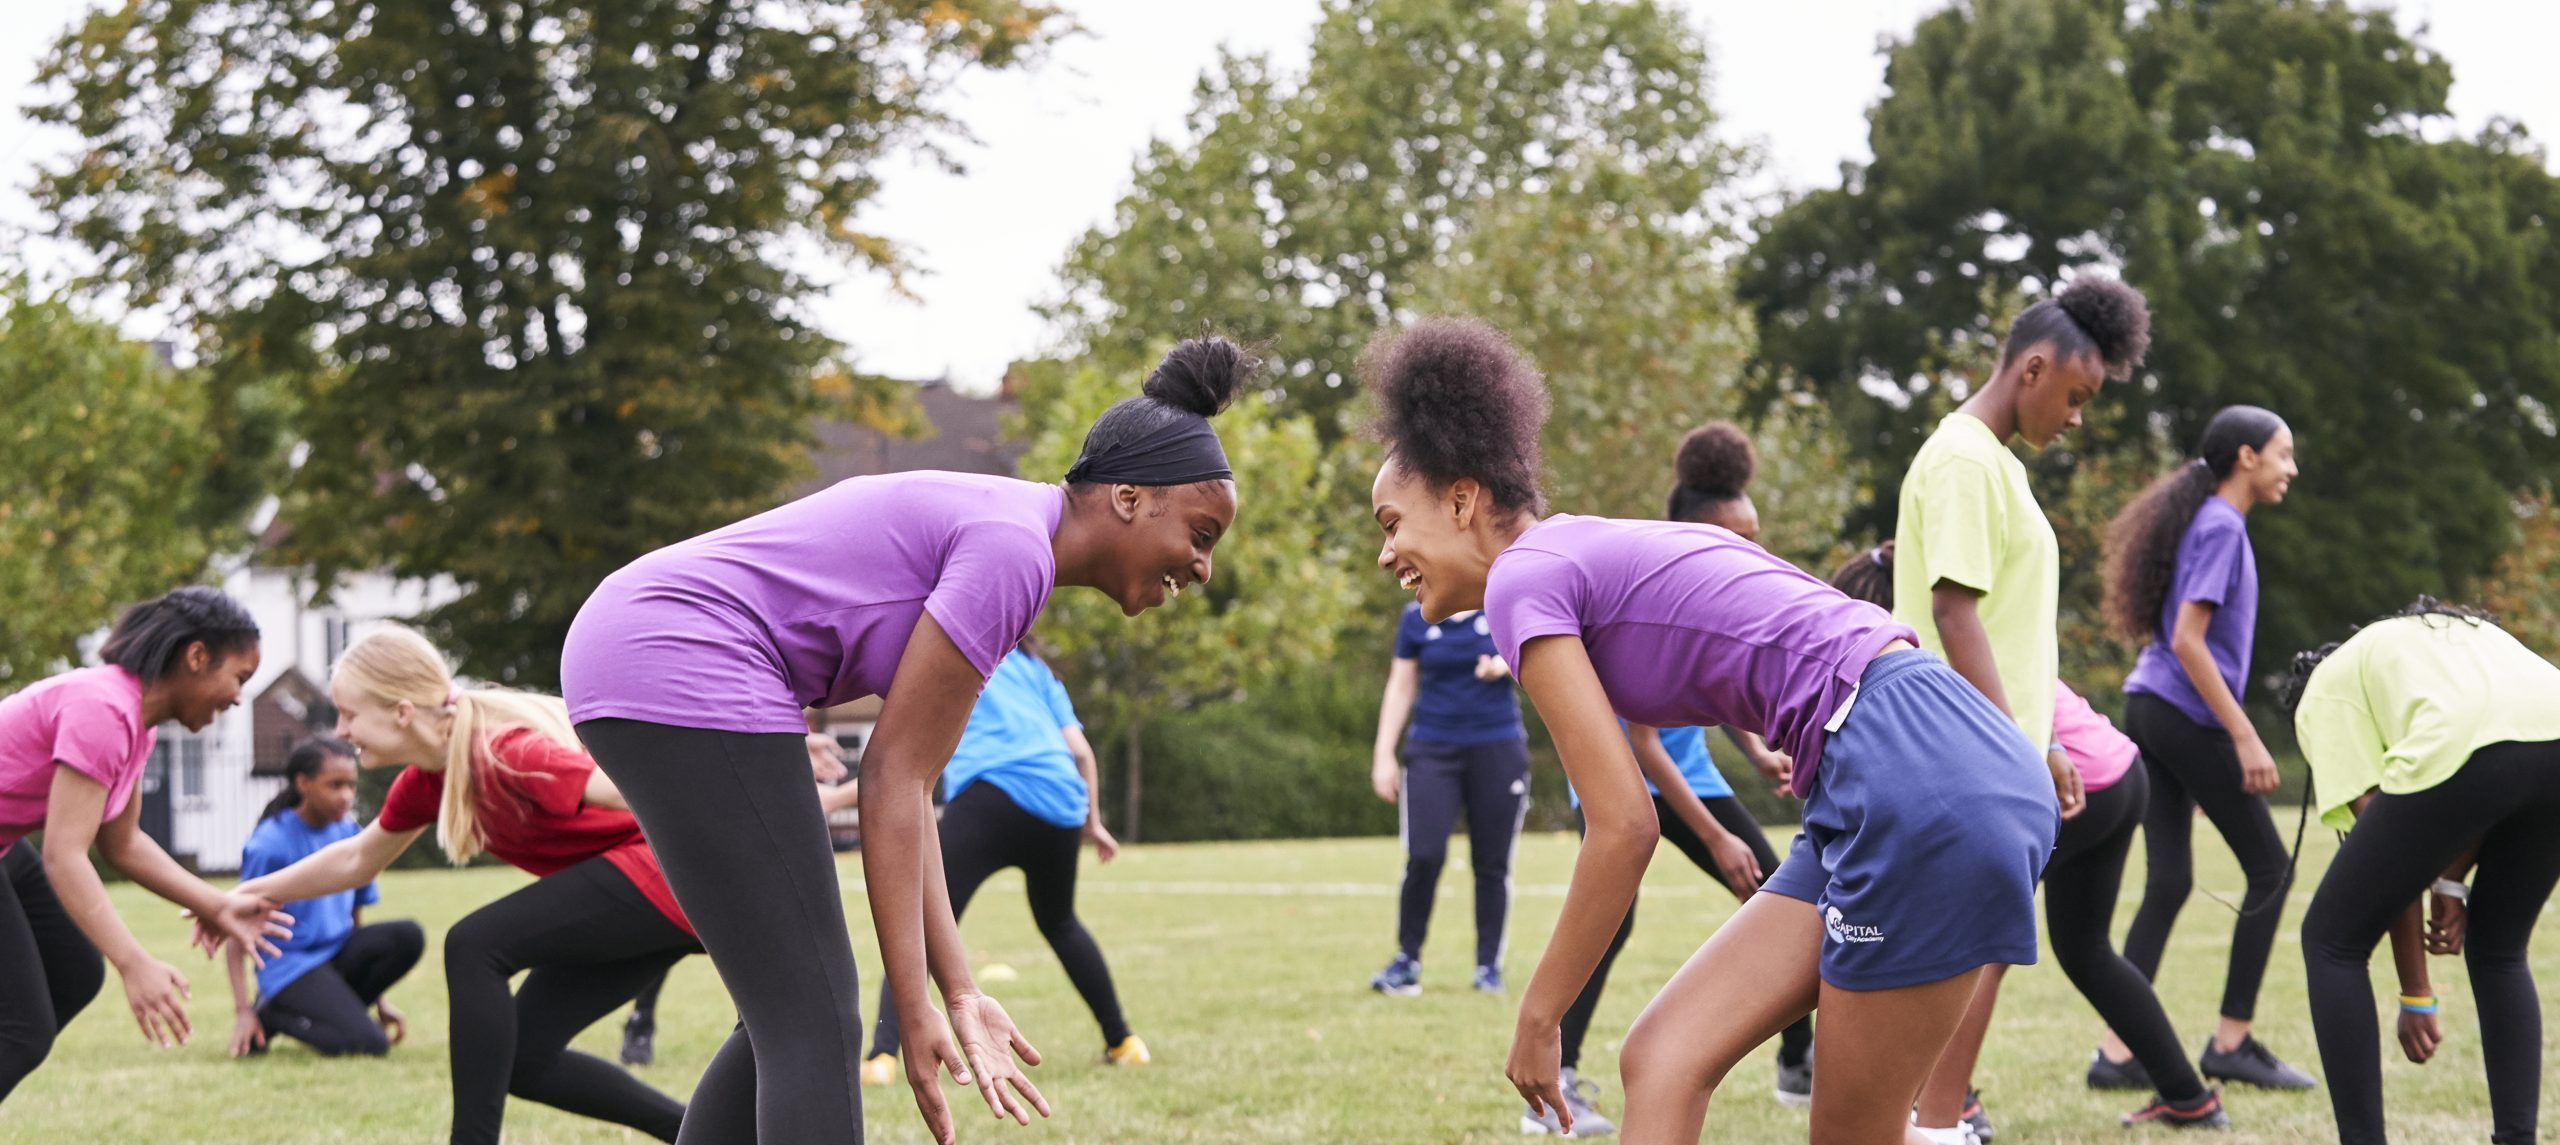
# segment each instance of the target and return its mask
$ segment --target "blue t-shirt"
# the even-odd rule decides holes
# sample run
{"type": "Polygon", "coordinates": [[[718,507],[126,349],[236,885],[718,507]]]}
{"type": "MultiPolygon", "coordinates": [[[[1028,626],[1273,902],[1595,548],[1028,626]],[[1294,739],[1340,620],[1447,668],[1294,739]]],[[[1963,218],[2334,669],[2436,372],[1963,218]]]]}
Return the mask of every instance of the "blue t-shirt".
{"type": "MultiPolygon", "coordinates": [[[[1706,745],[1705,735],[1709,729],[1701,727],[1658,728],[1659,740],[1696,796],[1702,799],[1733,796],[1733,790],[1714,763],[1706,745]]],[[[1568,786],[1569,801],[1574,808],[1579,808],[1578,792],[1568,786]]],[[[1649,794],[1660,796],[1658,789],[1649,778],[1645,783],[1649,794]]]]}
{"type": "Polygon", "coordinates": [[[1088,816],[1088,792],[1063,733],[1081,726],[1061,681],[1042,661],[1018,648],[1001,659],[974,707],[963,736],[943,774],[947,798],[956,798],[971,784],[983,780],[1005,793],[1024,811],[1057,827],[1082,827],[1088,816]]]}
{"type": "Polygon", "coordinates": [[[2156,638],[2142,649],[2123,689],[2129,694],[2150,694],[2168,702],[2201,726],[2218,727],[2218,722],[2169,645],[2182,606],[2191,600],[2216,606],[2205,634],[2208,651],[2235,701],[2243,696],[2250,662],[2258,600],[2258,579],[2244,514],[2219,496],[2211,496],[2201,505],[2179,543],[2171,588],[2163,602],[2156,638]]]}
{"type": "Polygon", "coordinates": [[[1526,738],[1511,677],[1486,681],[1475,676],[1478,657],[1497,655],[1488,620],[1481,611],[1462,613],[1436,625],[1423,620],[1418,603],[1408,604],[1402,614],[1394,646],[1395,659],[1418,661],[1419,685],[1407,733],[1409,739],[1452,745],[1478,745],[1526,738]]]}
{"type": "MultiPolygon", "coordinates": [[[[291,938],[276,941],[280,952],[258,971],[259,999],[262,1004],[314,968],[329,962],[344,945],[355,927],[354,909],[379,902],[377,887],[370,882],[360,888],[282,905],[282,909],[294,918],[291,938]]],[[[309,827],[298,811],[287,809],[259,823],[243,847],[240,875],[244,881],[282,869],[338,841],[358,835],[362,829],[352,815],[318,828],[309,827]]]]}

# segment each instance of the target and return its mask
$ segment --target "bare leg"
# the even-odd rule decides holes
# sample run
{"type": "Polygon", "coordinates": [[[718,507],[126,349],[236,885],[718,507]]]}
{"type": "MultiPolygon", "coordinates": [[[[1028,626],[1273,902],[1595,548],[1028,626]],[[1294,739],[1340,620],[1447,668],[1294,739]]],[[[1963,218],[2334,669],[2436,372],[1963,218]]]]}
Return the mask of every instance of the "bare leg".
{"type": "Polygon", "coordinates": [[[1942,1054],[1976,992],[1980,972],[1969,971],[1932,983],[1879,991],[1851,991],[1824,984],[1819,991],[1823,1018],[1815,1038],[1815,1074],[1818,1080],[1811,1110],[1811,1145],[1883,1145],[1911,1140],[1909,1112],[1914,1097],[1942,1054]]]}
{"type": "Polygon", "coordinates": [[[1921,1090],[1917,1110],[1919,1126],[1935,1128],[1953,1127],[1960,1116],[1973,1073],[1989,1029],[2007,964],[1993,964],[1982,967],[1974,994],[1962,1021],[1921,1090]]]}
{"type": "Polygon", "coordinates": [[[1621,1081],[1626,1095],[1626,1115],[1619,1130],[1626,1145],[1692,1144],[1698,1140],[1712,1092],[1733,1066],[1778,1032],[1811,1011],[1819,996],[1818,959],[1822,926],[1814,906],[1800,900],[1765,893],[1753,895],[1674,976],[1633,1023],[1620,1056],[1621,1081]]]}

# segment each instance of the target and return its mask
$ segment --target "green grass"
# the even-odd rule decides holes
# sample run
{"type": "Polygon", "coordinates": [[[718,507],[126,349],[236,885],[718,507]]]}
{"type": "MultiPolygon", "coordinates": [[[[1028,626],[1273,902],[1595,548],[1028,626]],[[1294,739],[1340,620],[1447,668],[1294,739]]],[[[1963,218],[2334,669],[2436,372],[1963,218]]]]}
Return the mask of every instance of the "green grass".
{"type": "MultiPolygon", "coordinates": [[[[989,985],[1051,1058],[1035,1074],[1058,1114],[1033,1130],[995,1130],[980,1116],[962,1121],[963,1139],[1069,1142],[1500,1142],[1514,1140],[1518,1107],[1500,1073],[1517,996],[1554,920],[1575,847],[1570,835],[1538,834],[1522,840],[1510,967],[1515,996],[1497,1000],[1465,989],[1471,926],[1463,869],[1446,875],[1420,999],[1382,999],[1364,984],[1392,948],[1392,881],[1401,861],[1393,839],[1140,847],[1107,869],[1087,868],[1083,915],[1109,955],[1130,1019],[1155,1050],[1155,1067],[1118,1072],[1098,1066],[1099,1035],[1030,923],[1015,874],[992,882],[965,924],[975,963],[1012,966],[1020,978],[989,985]]],[[[412,1015],[412,1037],[386,1060],[325,1061],[289,1042],[263,1058],[235,1063],[222,1054],[230,1006],[216,966],[184,954],[181,931],[165,905],[124,884],[114,894],[153,948],[185,967],[196,985],[194,1042],[171,1052],[147,1047],[126,1015],[115,980],[0,1113],[0,1142],[366,1142],[440,1139],[448,1117],[444,997],[436,953],[392,996],[412,1015]]],[[[2052,966],[2014,971],[1978,1078],[2005,1142],[2118,1142],[2129,1095],[2090,1093],[2079,1080],[2098,1022],[2052,966]]],[[[1649,876],[1647,905],[1595,1028],[1586,1072],[1614,1083],[1616,1040],[1651,992],[1734,905],[1668,850],[1649,876]]],[[[2387,1053],[2385,1077],[2397,1140],[2482,1140],[2488,1128],[2475,1028],[2459,959],[2435,961],[2450,1044],[2423,1070],[2387,1053]]],[[[732,1021],[707,959],[681,965],[663,1000],[657,1064],[639,1072],[669,1090],[687,1090],[732,1021]]],[[[2208,1031],[2223,975],[2231,914],[2199,894],[2187,910],[2166,964],[2171,1015],[2191,1045],[2208,1031]]],[[[2335,844],[2314,832],[2263,996],[2260,1036],[2292,1061],[2317,1071],[2293,927],[2335,844]]],[[[525,879],[507,870],[398,872],[384,879],[382,917],[418,917],[434,933],[525,879]]],[[[1803,1140],[1803,1116],[1772,1104],[1766,1053],[1740,1069],[1710,1121],[1710,1140],[1803,1140]]],[[[2333,1140],[2325,1095],[2231,1094],[2237,1142],[2333,1140]]],[[[510,1142],[553,1144],[641,1141],[637,1135],[518,1101],[509,1108],[510,1142]]],[[[903,1088],[866,1093],[871,1140],[894,1144],[926,1140],[903,1088]]],[[[2211,831],[2198,831],[2202,885],[2235,895],[2241,878],[2211,831]]],[[[847,893],[868,1006],[878,966],[859,894],[847,893]]],[[[2535,964],[2546,982],[2560,983],[2560,945],[2547,922],[2535,964]]],[[[619,1025],[606,1021],[578,1045],[610,1055],[619,1025]]],[[[2119,926],[2139,895],[2139,870],[2129,875],[2119,926]]],[[[2385,1002],[2392,988],[2386,957],[2376,959],[2385,1002]]],[[[848,855],[841,871],[857,887],[859,865],[848,855]]]]}

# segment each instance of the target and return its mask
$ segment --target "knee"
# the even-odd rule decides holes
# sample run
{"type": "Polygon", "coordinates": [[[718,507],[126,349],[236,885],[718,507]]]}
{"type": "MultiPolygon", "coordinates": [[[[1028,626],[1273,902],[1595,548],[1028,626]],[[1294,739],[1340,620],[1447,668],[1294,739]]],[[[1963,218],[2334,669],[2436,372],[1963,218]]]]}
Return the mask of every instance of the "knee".
{"type": "Polygon", "coordinates": [[[508,970],[504,955],[505,936],[503,927],[479,914],[464,917],[446,932],[444,943],[444,963],[448,983],[495,971],[503,976],[508,970]]]}
{"type": "Polygon", "coordinates": [[[390,1047],[387,1036],[379,1026],[367,1022],[315,1047],[323,1056],[386,1056],[390,1047]]]}
{"type": "Polygon", "coordinates": [[[1445,843],[1432,847],[1416,846],[1408,852],[1407,877],[1424,880],[1436,880],[1445,865],[1447,855],[1445,843]]]}
{"type": "Polygon", "coordinates": [[[1670,1091],[1714,1091],[1735,1062],[1704,1056],[1697,1039],[1661,1020],[1649,1010],[1638,1018],[1624,1041],[1619,1060],[1621,1086],[1632,1102],[1637,1094],[1670,1091]]]}
{"type": "Polygon", "coordinates": [[[2289,888],[2292,880],[2291,861],[2285,854],[2279,854],[2263,858],[2244,867],[2244,872],[2249,888],[2255,895],[2281,893],[2289,888]]]}
{"type": "Polygon", "coordinates": [[[426,942],[425,933],[421,925],[413,920],[402,919],[372,925],[382,928],[385,942],[390,949],[404,956],[413,962],[424,953],[426,942]]]}
{"type": "Polygon", "coordinates": [[[46,1060],[55,1041],[54,1033],[47,1031],[25,1030],[0,1033],[0,1092],[5,1092],[11,1083],[30,1074],[46,1060]]]}
{"type": "Polygon", "coordinates": [[[1036,928],[1053,947],[1083,936],[1084,931],[1079,918],[1070,908],[1051,911],[1034,911],[1034,920],[1036,928]]]}

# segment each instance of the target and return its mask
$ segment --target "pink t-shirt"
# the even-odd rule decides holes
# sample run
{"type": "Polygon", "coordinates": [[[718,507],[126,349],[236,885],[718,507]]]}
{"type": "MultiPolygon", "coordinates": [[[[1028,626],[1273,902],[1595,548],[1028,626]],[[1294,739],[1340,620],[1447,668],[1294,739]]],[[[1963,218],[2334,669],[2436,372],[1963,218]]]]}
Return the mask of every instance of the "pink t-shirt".
{"type": "Polygon", "coordinates": [[[2081,777],[2086,792],[2095,793],[2117,783],[2138,757],[2138,747],[2068,684],[2057,684],[2053,733],[2081,777]]]}
{"type": "Polygon", "coordinates": [[[119,665],[73,670],[38,682],[0,701],[0,851],[44,825],[57,762],[103,784],[108,790],[105,819],[114,820],[129,802],[151,752],[156,732],[141,721],[142,682],[119,665]]]}
{"type": "Polygon", "coordinates": [[[1064,508],[1061,488],[1000,477],[925,471],[849,479],[792,503],[648,554],[606,578],[582,608],[568,633],[561,662],[564,697],[574,720],[617,718],[735,732],[805,732],[802,710],[885,693],[920,615],[929,612],[984,678],[1027,633],[1049,599],[1056,573],[1052,540],[1064,508]]]}
{"type": "Polygon", "coordinates": [[[1760,734],[1795,760],[1793,788],[1801,796],[1811,790],[1828,721],[1852,692],[1870,660],[1895,638],[1918,644],[1916,634],[1879,607],[1853,599],[1754,544],[1715,526],[1557,515],[1537,523],[1497,556],[1488,575],[1484,611],[1505,662],[1518,666],[1523,644],[1542,635],[1579,635],[1617,716],[1654,727],[1729,725],[1760,734]]]}

